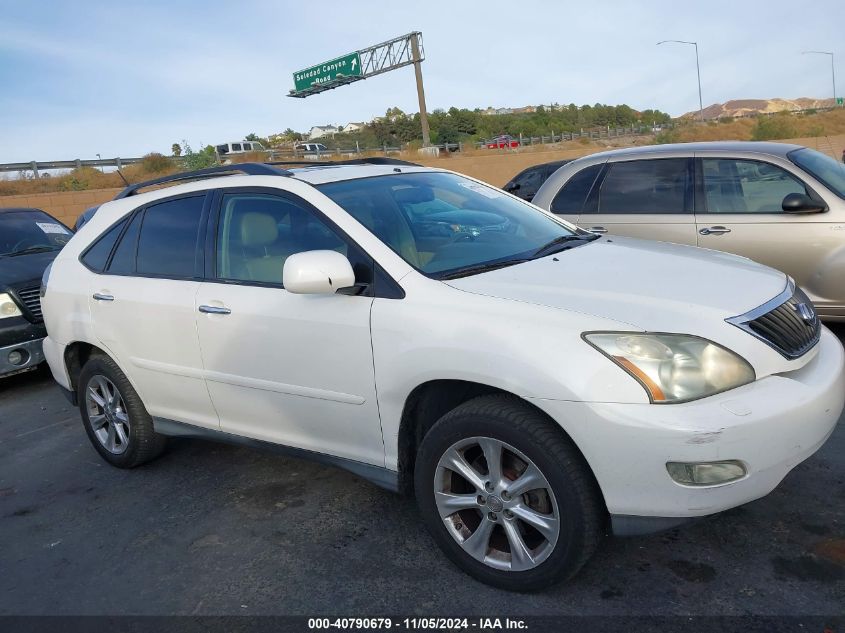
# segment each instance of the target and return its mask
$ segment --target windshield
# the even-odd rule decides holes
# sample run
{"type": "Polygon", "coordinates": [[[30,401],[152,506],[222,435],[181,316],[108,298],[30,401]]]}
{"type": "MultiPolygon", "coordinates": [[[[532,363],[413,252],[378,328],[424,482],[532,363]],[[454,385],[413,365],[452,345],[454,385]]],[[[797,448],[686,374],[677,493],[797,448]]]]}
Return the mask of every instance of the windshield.
{"type": "Polygon", "coordinates": [[[18,253],[58,250],[68,242],[72,234],[69,230],[53,218],[42,212],[38,211],[21,210],[23,211],[0,212],[0,256],[6,256],[18,253]]]}
{"type": "Polygon", "coordinates": [[[514,199],[500,190],[454,174],[434,172],[388,175],[319,185],[320,190],[364,225],[407,262],[425,274],[438,278],[443,278],[463,269],[481,272],[478,268],[522,261],[539,255],[550,243],[588,235],[523,202],[514,199]]]}
{"type": "Polygon", "coordinates": [[[826,155],[808,148],[804,148],[790,152],[788,156],[790,160],[813,176],[839,197],[845,199],[845,165],[826,155]]]}

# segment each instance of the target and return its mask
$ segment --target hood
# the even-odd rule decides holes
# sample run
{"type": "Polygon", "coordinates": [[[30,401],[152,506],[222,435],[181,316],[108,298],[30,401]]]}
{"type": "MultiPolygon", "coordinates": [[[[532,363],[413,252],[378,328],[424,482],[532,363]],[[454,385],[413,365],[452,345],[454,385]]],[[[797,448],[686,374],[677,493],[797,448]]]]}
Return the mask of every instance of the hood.
{"type": "Polygon", "coordinates": [[[4,292],[6,288],[18,286],[30,282],[40,283],[43,274],[47,266],[55,259],[60,251],[56,251],[27,254],[15,256],[0,256],[0,292],[4,292]]]}
{"type": "Polygon", "coordinates": [[[698,333],[711,330],[714,324],[725,325],[723,319],[745,313],[781,293],[788,282],[784,274],[739,256],[694,247],[615,236],[601,239],[543,258],[489,272],[445,282],[454,288],[468,292],[569,310],[610,319],[649,331],[698,333]]]}

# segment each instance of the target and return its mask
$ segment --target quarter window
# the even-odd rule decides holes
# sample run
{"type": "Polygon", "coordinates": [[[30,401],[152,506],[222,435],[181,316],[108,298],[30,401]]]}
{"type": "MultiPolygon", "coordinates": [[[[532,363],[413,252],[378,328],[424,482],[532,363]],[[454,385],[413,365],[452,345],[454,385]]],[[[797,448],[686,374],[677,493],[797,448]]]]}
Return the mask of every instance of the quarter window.
{"type": "Polygon", "coordinates": [[[146,208],[142,222],[137,250],[137,273],[142,274],[179,278],[194,277],[198,238],[205,196],[196,196],[166,201],[146,208]]]}
{"type": "Polygon", "coordinates": [[[290,255],[311,250],[334,250],[349,257],[350,253],[346,242],[331,228],[303,205],[285,197],[258,193],[225,194],[222,202],[217,235],[217,277],[221,279],[281,285],[284,263],[290,255]]]}
{"type": "Polygon", "coordinates": [[[772,164],[760,161],[729,159],[702,159],[705,192],[706,208],[708,213],[782,213],[783,199],[790,193],[806,194],[807,190],[804,184],[788,172],[772,164]]]}
{"type": "Polygon", "coordinates": [[[584,204],[591,191],[595,181],[602,168],[603,164],[597,164],[586,168],[578,172],[568,180],[552,201],[550,210],[554,213],[563,214],[581,214],[584,204]]]}
{"type": "Polygon", "coordinates": [[[602,214],[684,214],[691,206],[691,179],[688,159],[653,159],[647,160],[612,163],[601,187],[598,212],[602,214]]]}
{"type": "Polygon", "coordinates": [[[108,268],[108,273],[121,274],[130,274],[135,272],[135,264],[136,248],[141,221],[142,214],[138,213],[133,218],[115,250],[108,268]]]}
{"type": "Polygon", "coordinates": [[[109,256],[124,226],[125,226],[129,218],[125,218],[110,229],[97,240],[85,253],[80,260],[90,269],[97,272],[102,272],[107,264],[109,256]]]}

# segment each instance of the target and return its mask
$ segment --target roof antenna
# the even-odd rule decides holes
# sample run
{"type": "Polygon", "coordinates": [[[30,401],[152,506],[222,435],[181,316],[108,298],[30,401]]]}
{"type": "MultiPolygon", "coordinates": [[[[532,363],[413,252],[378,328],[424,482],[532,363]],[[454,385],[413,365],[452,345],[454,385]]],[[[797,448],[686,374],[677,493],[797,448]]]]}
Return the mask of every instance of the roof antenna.
{"type": "Polygon", "coordinates": [[[125,186],[129,186],[130,184],[123,174],[119,168],[116,171],[125,184],[125,186]]]}

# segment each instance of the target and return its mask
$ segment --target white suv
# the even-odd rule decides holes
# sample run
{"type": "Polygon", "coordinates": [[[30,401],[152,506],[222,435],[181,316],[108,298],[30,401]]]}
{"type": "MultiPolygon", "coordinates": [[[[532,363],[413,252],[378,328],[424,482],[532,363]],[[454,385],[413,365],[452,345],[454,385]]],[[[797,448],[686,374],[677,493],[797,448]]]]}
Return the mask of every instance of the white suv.
{"type": "Polygon", "coordinates": [[[845,396],[842,345],[816,318],[812,305],[786,275],[737,256],[670,244],[591,235],[505,192],[455,173],[382,159],[375,163],[286,170],[266,164],[245,164],[163,179],[195,181],[145,193],[134,185],[99,210],[62,251],[45,277],[42,302],[49,334],[43,348],[57,382],[79,406],[87,434],[100,455],[116,467],[136,467],[161,453],[167,435],[191,436],[280,448],[347,469],[387,489],[415,493],[426,526],[449,558],[476,578],[507,589],[534,590],[574,574],[593,553],[608,522],[615,533],[630,534],[665,528],[769,494],[794,466],[818,450],[837,424],[845,396]]]}

